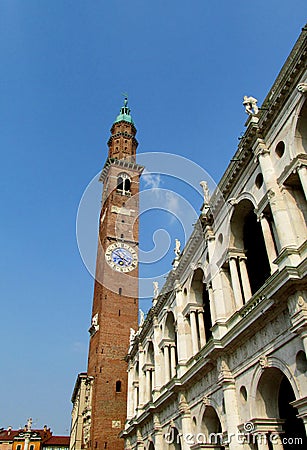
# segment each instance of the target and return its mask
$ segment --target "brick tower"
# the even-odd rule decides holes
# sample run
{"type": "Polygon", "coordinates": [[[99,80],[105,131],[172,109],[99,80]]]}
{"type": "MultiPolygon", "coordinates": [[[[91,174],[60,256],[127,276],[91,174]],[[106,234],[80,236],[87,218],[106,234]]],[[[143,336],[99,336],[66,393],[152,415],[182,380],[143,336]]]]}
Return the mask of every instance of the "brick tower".
{"type": "Polygon", "coordinates": [[[92,381],[91,406],[88,447],[92,449],[123,450],[125,441],[118,437],[126,419],[127,401],[127,364],[125,360],[129,345],[130,328],[136,330],[138,326],[138,240],[139,180],[143,167],[136,164],[135,160],[138,143],[135,137],[136,131],[128,106],[127,97],[111,129],[111,136],[108,142],[109,152],[100,179],[103,183],[102,205],[100,214],[99,233],[91,327],[87,375],[92,381]]]}

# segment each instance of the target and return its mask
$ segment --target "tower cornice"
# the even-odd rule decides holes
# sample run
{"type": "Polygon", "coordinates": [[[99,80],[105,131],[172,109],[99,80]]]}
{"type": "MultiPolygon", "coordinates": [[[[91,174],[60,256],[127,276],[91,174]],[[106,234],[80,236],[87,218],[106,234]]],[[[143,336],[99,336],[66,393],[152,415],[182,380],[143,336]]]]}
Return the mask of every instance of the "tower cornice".
{"type": "Polygon", "coordinates": [[[122,159],[120,160],[113,158],[108,158],[104,166],[100,175],[99,181],[104,182],[111,166],[113,166],[128,170],[138,172],[140,175],[143,171],[145,166],[142,166],[132,161],[122,159]]]}

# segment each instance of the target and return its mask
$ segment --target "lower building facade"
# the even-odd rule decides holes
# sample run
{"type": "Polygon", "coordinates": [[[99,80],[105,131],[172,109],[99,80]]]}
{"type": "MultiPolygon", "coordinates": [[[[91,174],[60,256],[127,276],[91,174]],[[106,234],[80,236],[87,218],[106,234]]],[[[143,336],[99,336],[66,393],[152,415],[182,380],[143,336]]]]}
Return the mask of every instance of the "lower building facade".
{"type": "Polygon", "coordinates": [[[206,193],[200,216],[184,249],[176,258],[165,284],[153,300],[153,305],[136,334],[132,335],[127,359],[128,379],[127,419],[122,433],[126,450],[203,449],[281,450],[306,448],[307,412],[307,285],[306,281],[307,157],[307,52],[305,27],[262,106],[258,109],[253,97],[246,98],[248,117],[245,133],[230,164],[210,199],[206,193]]]}

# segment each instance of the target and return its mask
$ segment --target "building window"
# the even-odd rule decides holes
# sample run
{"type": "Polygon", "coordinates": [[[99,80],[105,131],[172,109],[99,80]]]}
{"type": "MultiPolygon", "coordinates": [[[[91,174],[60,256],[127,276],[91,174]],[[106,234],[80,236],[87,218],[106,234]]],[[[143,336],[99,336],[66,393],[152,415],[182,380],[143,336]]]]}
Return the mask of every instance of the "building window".
{"type": "Polygon", "coordinates": [[[277,145],[275,149],[276,155],[277,155],[279,159],[280,158],[282,157],[285,151],[285,143],[282,141],[280,141],[277,145]]]}
{"type": "Polygon", "coordinates": [[[129,177],[126,173],[122,173],[118,175],[117,182],[117,191],[121,193],[123,195],[130,195],[131,183],[131,181],[129,177]]]}
{"type": "Polygon", "coordinates": [[[21,450],[21,445],[17,445],[17,450],[21,450]]]}
{"type": "Polygon", "coordinates": [[[117,381],[116,382],[116,391],[117,393],[121,392],[121,381],[119,380],[117,381]]]}

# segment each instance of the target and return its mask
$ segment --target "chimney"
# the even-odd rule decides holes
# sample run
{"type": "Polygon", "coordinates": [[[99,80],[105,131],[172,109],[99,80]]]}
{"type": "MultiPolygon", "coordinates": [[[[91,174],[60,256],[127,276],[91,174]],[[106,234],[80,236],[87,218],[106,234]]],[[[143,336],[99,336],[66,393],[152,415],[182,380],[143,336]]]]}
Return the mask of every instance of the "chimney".
{"type": "Polygon", "coordinates": [[[8,434],[9,435],[10,435],[12,428],[12,426],[8,426],[7,430],[8,434]]]}

